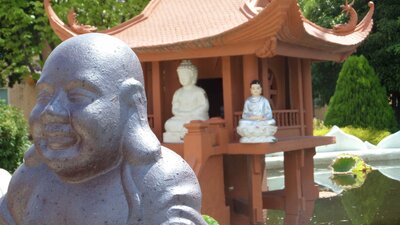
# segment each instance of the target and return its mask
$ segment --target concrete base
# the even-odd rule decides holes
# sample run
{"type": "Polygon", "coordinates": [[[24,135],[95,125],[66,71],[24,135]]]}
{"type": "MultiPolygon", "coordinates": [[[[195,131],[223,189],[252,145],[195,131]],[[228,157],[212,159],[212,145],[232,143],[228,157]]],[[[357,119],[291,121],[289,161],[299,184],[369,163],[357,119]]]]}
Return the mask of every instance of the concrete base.
{"type": "Polygon", "coordinates": [[[163,142],[166,143],[183,143],[184,136],[186,135],[186,132],[164,132],[163,135],[163,142]]]}
{"type": "Polygon", "coordinates": [[[278,140],[273,136],[265,136],[261,137],[241,137],[240,139],[240,143],[262,143],[275,142],[278,140]]]}
{"type": "Polygon", "coordinates": [[[277,127],[272,125],[270,125],[266,122],[265,121],[259,122],[240,120],[239,125],[237,128],[237,132],[241,137],[239,141],[241,143],[258,143],[275,142],[278,140],[273,136],[277,131],[277,127]]]}

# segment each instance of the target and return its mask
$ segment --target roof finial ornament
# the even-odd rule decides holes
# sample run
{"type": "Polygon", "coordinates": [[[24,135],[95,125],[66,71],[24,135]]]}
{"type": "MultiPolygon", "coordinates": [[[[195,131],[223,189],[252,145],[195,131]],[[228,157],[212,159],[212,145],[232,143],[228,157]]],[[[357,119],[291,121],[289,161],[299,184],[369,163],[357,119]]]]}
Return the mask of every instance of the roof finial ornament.
{"type": "Polygon", "coordinates": [[[341,5],[340,7],[342,8],[342,13],[344,13],[350,17],[348,22],[344,24],[338,24],[333,27],[333,31],[338,34],[352,32],[356,27],[358,20],[358,16],[356,12],[353,7],[354,1],[356,0],[353,0],[349,5],[347,0],[345,0],[345,5],[341,5]]]}
{"type": "Polygon", "coordinates": [[[97,27],[86,25],[79,24],[76,18],[76,14],[73,8],[68,13],[67,17],[68,21],[68,24],[72,31],[76,32],[77,34],[81,34],[94,32],[97,31],[97,27]]]}

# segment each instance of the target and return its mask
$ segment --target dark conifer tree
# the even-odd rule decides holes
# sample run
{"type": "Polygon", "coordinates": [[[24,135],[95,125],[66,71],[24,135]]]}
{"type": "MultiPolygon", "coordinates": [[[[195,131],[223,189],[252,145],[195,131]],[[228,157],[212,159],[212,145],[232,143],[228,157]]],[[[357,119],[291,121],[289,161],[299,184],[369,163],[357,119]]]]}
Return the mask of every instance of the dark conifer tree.
{"type": "Polygon", "coordinates": [[[395,117],[392,109],[389,104],[386,92],[374,70],[369,64],[367,60],[364,56],[351,56],[344,63],[339,75],[334,95],[331,99],[325,118],[325,125],[336,125],[341,127],[348,126],[378,129],[385,129],[393,131],[397,128],[395,117]]]}

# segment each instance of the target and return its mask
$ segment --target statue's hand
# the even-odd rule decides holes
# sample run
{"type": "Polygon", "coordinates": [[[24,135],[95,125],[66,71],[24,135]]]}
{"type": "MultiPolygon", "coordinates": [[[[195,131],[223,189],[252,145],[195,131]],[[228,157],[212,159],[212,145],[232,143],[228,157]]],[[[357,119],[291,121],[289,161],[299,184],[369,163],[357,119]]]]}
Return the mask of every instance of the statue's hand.
{"type": "Polygon", "coordinates": [[[256,115],[252,115],[252,117],[251,115],[249,119],[252,120],[265,120],[265,117],[256,115]]]}

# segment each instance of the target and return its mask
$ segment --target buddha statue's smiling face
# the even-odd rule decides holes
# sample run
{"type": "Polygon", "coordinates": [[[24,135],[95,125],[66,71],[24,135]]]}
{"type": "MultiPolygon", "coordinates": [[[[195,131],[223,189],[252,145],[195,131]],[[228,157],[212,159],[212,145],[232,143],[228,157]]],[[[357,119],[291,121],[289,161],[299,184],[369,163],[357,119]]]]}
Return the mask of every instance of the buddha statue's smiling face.
{"type": "Polygon", "coordinates": [[[112,52],[107,53],[107,47],[102,48],[103,54],[95,55],[101,45],[96,46],[96,42],[89,45],[82,45],[70,43],[55,50],[50,56],[45,65],[37,85],[39,91],[36,105],[31,113],[30,124],[35,147],[43,162],[52,170],[63,179],[77,182],[111,169],[117,165],[122,155],[120,148],[120,142],[125,121],[120,118],[127,118],[128,108],[119,98],[119,86],[126,78],[124,73],[129,73],[129,65],[125,65],[121,62],[117,63],[119,57],[113,56],[112,52]]]}

